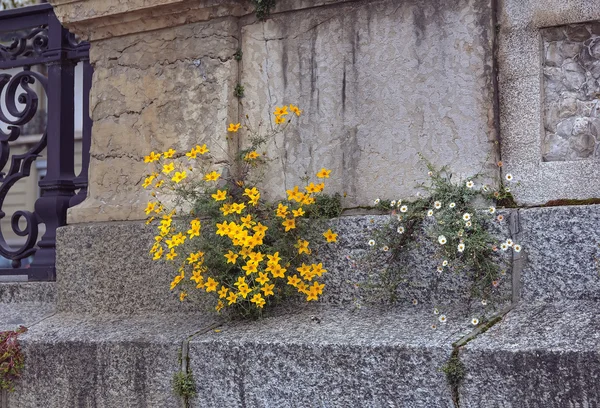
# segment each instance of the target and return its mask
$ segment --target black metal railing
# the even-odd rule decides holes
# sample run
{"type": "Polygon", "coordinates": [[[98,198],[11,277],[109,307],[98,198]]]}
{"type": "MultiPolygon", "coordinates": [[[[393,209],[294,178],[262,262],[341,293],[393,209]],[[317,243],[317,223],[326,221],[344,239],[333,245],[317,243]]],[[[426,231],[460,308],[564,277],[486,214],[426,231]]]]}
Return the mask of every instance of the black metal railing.
{"type": "Polygon", "coordinates": [[[17,245],[8,243],[0,227],[0,255],[12,261],[12,268],[0,269],[0,275],[27,275],[29,280],[55,280],[56,232],[58,227],[66,225],[66,214],[68,208],[83,201],[87,193],[89,154],[91,139],[91,121],[89,117],[89,93],[91,85],[92,68],[89,62],[89,43],[77,41],[76,37],[61,26],[50,5],[43,4],[35,6],[0,12],[0,122],[8,131],[0,129],[0,221],[6,216],[3,210],[5,200],[11,189],[18,181],[29,176],[33,162],[44,154],[47,165],[45,177],[39,181],[40,193],[32,211],[18,209],[11,217],[11,229],[22,241],[17,245]],[[83,90],[82,105],[82,171],[75,176],[75,66],[82,63],[83,72],[81,84],[83,90]],[[23,130],[39,115],[43,115],[41,137],[24,154],[11,154],[11,146],[23,134],[23,130]],[[46,112],[39,108],[45,95],[47,99],[46,112]],[[22,259],[33,257],[32,263],[22,267],[22,259]],[[39,239],[40,225],[45,225],[45,233],[39,239]]]}

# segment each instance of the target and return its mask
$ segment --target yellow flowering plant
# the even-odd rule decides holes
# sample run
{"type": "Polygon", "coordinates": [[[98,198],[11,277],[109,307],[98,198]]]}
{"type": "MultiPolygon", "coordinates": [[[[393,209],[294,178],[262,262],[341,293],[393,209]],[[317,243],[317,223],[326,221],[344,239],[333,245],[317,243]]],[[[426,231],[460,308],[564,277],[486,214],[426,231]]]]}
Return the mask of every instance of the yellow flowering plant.
{"type": "Polygon", "coordinates": [[[259,314],[267,305],[288,295],[298,294],[308,301],[317,301],[322,294],[325,286],[321,279],[326,270],[322,264],[312,260],[311,255],[321,246],[337,242],[337,234],[330,229],[322,228],[315,237],[315,221],[308,218],[322,198],[326,180],[330,177],[330,170],[323,168],[315,176],[313,181],[306,179],[303,187],[297,185],[286,191],[287,199],[274,203],[267,202],[262,198],[255,175],[268,158],[261,150],[268,140],[286,129],[302,112],[296,105],[275,107],[272,126],[267,132],[262,132],[262,123],[254,130],[245,116],[245,123],[230,123],[227,129],[229,138],[235,138],[241,130],[249,136],[250,145],[226,161],[216,161],[206,144],[198,145],[186,152],[179,153],[172,149],[160,153],[152,152],[143,159],[153,168],[143,181],[143,187],[151,190],[152,199],[148,202],[145,212],[148,217],[147,223],[156,225],[157,233],[149,253],[153,260],[171,263],[175,272],[170,288],[183,302],[192,290],[198,290],[213,297],[216,311],[228,308],[244,316],[259,314]]]}

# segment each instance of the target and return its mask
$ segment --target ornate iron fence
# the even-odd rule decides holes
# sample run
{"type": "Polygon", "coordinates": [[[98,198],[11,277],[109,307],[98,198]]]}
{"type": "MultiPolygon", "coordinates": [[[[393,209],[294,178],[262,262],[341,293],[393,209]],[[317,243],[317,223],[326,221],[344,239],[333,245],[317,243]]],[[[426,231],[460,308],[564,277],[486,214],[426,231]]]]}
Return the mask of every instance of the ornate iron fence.
{"type": "Polygon", "coordinates": [[[16,182],[30,175],[31,167],[44,151],[47,165],[45,177],[39,181],[40,195],[36,201],[33,211],[20,210],[11,215],[11,230],[25,242],[18,246],[8,244],[0,227],[0,255],[12,261],[12,268],[0,269],[0,275],[27,275],[29,280],[54,280],[56,276],[55,267],[55,241],[57,228],[66,225],[66,209],[85,200],[87,192],[89,153],[91,138],[91,121],[89,117],[89,92],[91,85],[92,68],[89,62],[89,43],[79,41],[60,24],[49,4],[34,6],[0,12],[0,123],[4,124],[6,130],[0,130],[0,221],[6,216],[3,210],[5,199],[16,182]],[[83,66],[82,171],[75,176],[74,158],[75,130],[75,67],[80,62],[83,66]],[[40,115],[46,115],[40,139],[23,154],[11,154],[11,145],[23,134],[23,128],[40,115]],[[38,109],[44,95],[37,95],[41,88],[47,99],[47,111],[38,109]],[[22,266],[21,260],[33,256],[33,261],[30,265],[22,266]],[[39,238],[40,224],[45,225],[45,233],[39,238]],[[32,70],[35,65],[46,68],[32,70]],[[21,70],[14,74],[15,67],[21,70]]]}

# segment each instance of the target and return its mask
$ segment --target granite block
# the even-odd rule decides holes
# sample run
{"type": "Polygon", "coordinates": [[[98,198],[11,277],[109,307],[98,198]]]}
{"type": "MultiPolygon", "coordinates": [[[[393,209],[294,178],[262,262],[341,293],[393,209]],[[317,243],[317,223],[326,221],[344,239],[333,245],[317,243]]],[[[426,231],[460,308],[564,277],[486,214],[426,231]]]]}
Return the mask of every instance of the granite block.
{"type": "Polygon", "coordinates": [[[467,369],[467,375],[460,392],[460,407],[592,407],[600,404],[600,321],[598,317],[598,303],[586,301],[565,301],[556,303],[523,304],[507,314],[501,321],[485,333],[467,344],[460,352],[460,357],[467,369]]]}
{"type": "Polygon", "coordinates": [[[53,282],[38,282],[32,283],[20,282],[18,283],[0,283],[0,331],[13,330],[21,326],[30,327],[50,316],[55,313],[56,305],[56,284],[53,282]]]}
{"type": "Polygon", "coordinates": [[[469,322],[455,319],[432,330],[430,312],[416,309],[366,308],[354,312],[323,307],[263,319],[259,321],[227,324],[214,331],[196,336],[191,340],[189,349],[190,367],[196,380],[198,395],[192,402],[192,407],[379,407],[402,406],[435,408],[440,407],[453,407],[452,396],[444,375],[440,370],[451,354],[451,344],[469,330],[469,322]]]}
{"type": "Polygon", "coordinates": [[[38,324],[19,338],[27,360],[22,379],[18,382],[15,393],[9,395],[9,408],[75,408],[180,407],[180,400],[172,391],[172,377],[181,367],[179,357],[183,341],[193,333],[215,322],[209,318],[197,315],[160,315],[156,314],[132,317],[103,315],[92,318],[80,315],[58,314],[38,324]]]}
{"type": "Polygon", "coordinates": [[[600,205],[590,205],[588,206],[570,206],[523,209],[519,211],[520,225],[520,241],[527,256],[522,273],[522,299],[527,302],[538,301],[555,301],[563,299],[600,301],[600,205]]]}

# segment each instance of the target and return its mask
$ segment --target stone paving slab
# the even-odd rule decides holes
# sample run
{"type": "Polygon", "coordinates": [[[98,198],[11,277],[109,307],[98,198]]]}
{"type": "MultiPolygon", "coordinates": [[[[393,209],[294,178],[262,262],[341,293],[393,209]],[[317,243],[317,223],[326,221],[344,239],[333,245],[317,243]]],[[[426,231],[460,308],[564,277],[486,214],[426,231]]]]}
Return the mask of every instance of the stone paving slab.
{"type": "Polygon", "coordinates": [[[594,407],[600,405],[600,320],[598,316],[598,302],[582,302],[568,301],[563,302],[532,304],[523,304],[510,312],[495,326],[466,345],[460,352],[460,357],[467,369],[467,375],[460,394],[461,407],[594,407]]]}
{"type": "Polygon", "coordinates": [[[181,402],[172,391],[172,377],[180,368],[179,357],[183,341],[190,335],[213,323],[212,318],[200,315],[147,315],[132,317],[106,315],[93,317],[65,314],[58,314],[37,324],[20,338],[26,357],[26,367],[15,393],[9,394],[9,408],[40,408],[93,407],[97,408],[154,407],[179,407],[181,402]]]}
{"type": "Polygon", "coordinates": [[[14,330],[20,326],[29,327],[51,316],[55,313],[56,305],[56,284],[53,282],[38,282],[32,283],[20,282],[18,283],[0,283],[0,331],[14,330]]]}
{"type": "Polygon", "coordinates": [[[444,375],[440,370],[451,354],[451,344],[470,329],[465,321],[455,321],[432,329],[429,312],[422,310],[366,309],[351,311],[321,307],[268,318],[259,321],[229,324],[193,338],[189,346],[190,364],[198,389],[198,395],[192,402],[193,407],[428,407],[453,407],[452,396],[444,375]]]}

